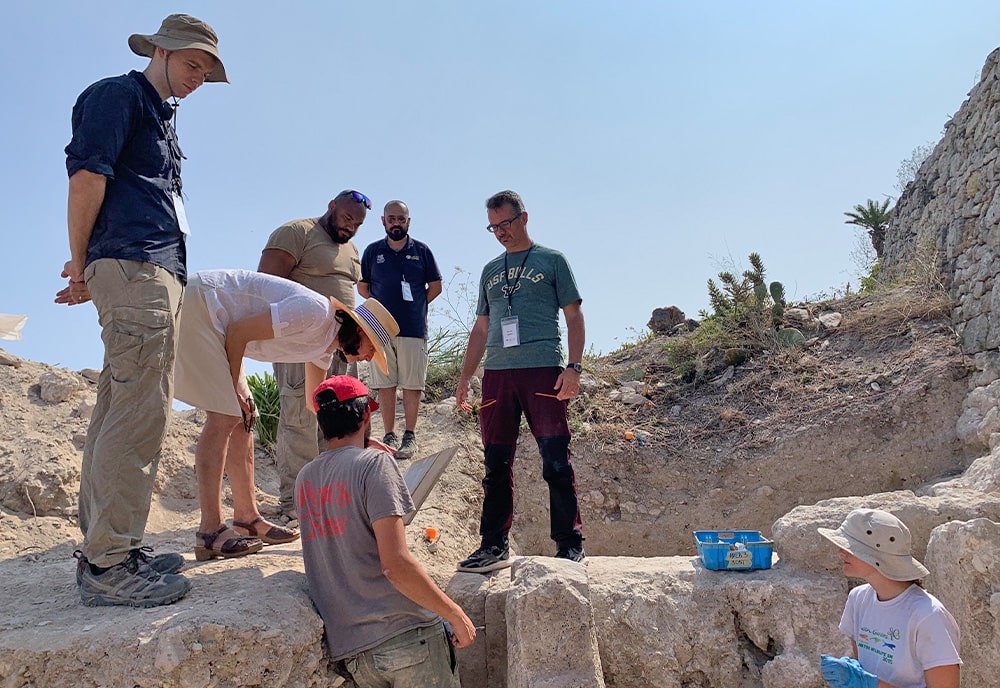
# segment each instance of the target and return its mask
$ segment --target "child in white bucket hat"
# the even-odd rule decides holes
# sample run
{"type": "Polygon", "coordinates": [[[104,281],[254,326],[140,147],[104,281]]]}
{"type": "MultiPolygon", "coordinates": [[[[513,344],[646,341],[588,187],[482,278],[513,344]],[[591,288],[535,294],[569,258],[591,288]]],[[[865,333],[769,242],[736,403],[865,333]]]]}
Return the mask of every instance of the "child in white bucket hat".
{"type": "Polygon", "coordinates": [[[960,679],[959,630],[956,621],[939,600],[924,590],[918,581],[930,573],[911,553],[911,535],[905,524],[889,512],[873,509],[858,509],[851,512],[838,529],[819,528],[817,532],[838,546],[845,576],[864,579],[866,583],[850,591],[839,627],[854,643],[853,657],[836,658],[822,655],[821,674],[831,688],[958,688],[960,679]]]}

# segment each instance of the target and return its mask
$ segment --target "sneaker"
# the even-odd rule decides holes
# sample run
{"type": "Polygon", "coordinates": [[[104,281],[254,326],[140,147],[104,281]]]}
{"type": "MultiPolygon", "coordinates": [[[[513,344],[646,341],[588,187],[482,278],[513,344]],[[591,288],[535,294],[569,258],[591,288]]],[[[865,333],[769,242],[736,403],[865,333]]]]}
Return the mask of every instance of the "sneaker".
{"type": "Polygon", "coordinates": [[[394,449],[398,449],[400,446],[399,438],[397,436],[394,432],[387,432],[382,439],[382,443],[394,449]]]}
{"type": "Polygon", "coordinates": [[[565,559],[580,563],[586,556],[582,545],[577,545],[575,546],[560,546],[554,558],[565,559]]]}
{"type": "MultiPolygon", "coordinates": [[[[185,562],[183,556],[177,553],[165,553],[157,555],[152,555],[153,548],[145,546],[132,551],[137,552],[137,556],[147,565],[161,575],[177,573],[183,566],[185,562]]],[[[81,550],[75,550],[73,555],[78,561],[76,575],[76,581],[78,586],[82,585],[83,569],[89,565],[89,561],[81,550]]]]}
{"type": "Polygon", "coordinates": [[[394,455],[397,460],[407,460],[413,457],[417,450],[417,445],[414,432],[410,431],[405,431],[403,435],[402,442],[398,449],[394,455]]]}
{"type": "Polygon", "coordinates": [[[82,602],[87,606],[106,606],[121,605],[145,608],[173,603],[188,593],[192,583],[182,576],[174,574],[160,574],[150,566],[141,550],[133,549],[122,563],[109,568],[102,573],[95,574],[83,556],[79,557],[78,572],[79,589],[82,602]]]}
{"type": "Polygon", "coordinates": [[[466,559],[458,563],[457,570],[461,572],[484,573],[504,568],[511,566],[508,545],[499,546],[484,546],[473,553],[466,559]]]}

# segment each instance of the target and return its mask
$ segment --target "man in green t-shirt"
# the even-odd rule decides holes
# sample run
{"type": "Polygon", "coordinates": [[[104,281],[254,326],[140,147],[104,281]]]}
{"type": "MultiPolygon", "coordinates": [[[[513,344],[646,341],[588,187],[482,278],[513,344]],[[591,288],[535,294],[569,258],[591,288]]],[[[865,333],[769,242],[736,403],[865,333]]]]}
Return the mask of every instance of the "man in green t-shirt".
{"type": "Polygon", "coordinates": [[[581,300],[571,269],[562,253],[534,243],[527,233],[528,215],[519,194],[508,190],[493,195],[486,202],[490,230],[506,251],[486,265],[481,276],[476,321],[472,328],[456,395],[458,406],[469,411],[470,380],[486,353],[479,414],[485,459],[484,502],[480,527],[481,547],[458,565],[458,571],[485,572],[510,566],[508,540],[513,514],[513,460],[523,412],[539,447],[550,496],[551,538],[557,543],[557,557],[579,562],[585,557],[574,474],[569,451],[570,434],[567,419],[567,402],[578,394],[585,334],[581,300]],[[568,336],[569,363],[563,369],[558,314],[563,310],[568,336]]]}

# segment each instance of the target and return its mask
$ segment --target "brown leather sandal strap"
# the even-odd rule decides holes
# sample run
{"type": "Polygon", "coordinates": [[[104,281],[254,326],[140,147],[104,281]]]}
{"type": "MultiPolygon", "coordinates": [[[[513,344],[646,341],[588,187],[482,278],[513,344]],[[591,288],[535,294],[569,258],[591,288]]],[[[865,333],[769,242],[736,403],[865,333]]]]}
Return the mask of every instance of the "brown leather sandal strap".
{"type": "Polygon", "coordinates": [[[212,545],[219,536],[230,527],[224,524],[218,529],[218,530],[211,534],[198,531],[196,532],[196,536],[202,540],[202,545],[207,549],[212,549],[212,545]]]}
{"type": "Polygon", "coordinates": [[[233,526],[245,529],[252,532],[256,533],[256,529],[254,525],[264,520],[262,516],[259,516],[249,523],[240,522],[235,520],[232,521],[233,526]]]}

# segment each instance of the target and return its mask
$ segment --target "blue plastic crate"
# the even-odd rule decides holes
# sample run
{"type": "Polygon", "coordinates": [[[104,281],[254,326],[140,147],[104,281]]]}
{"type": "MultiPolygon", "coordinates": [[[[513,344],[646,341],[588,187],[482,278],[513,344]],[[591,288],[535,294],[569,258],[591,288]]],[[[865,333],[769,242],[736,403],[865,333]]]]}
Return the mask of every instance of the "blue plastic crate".
{"type": "Polygon", "coordinates": [[[773,542],[763,538],[760,531],[744,530],[701,530],[694,531],[699,555],[705,568],[712,570],[747,570],[771,568],[773,548],[773,542]]]}

